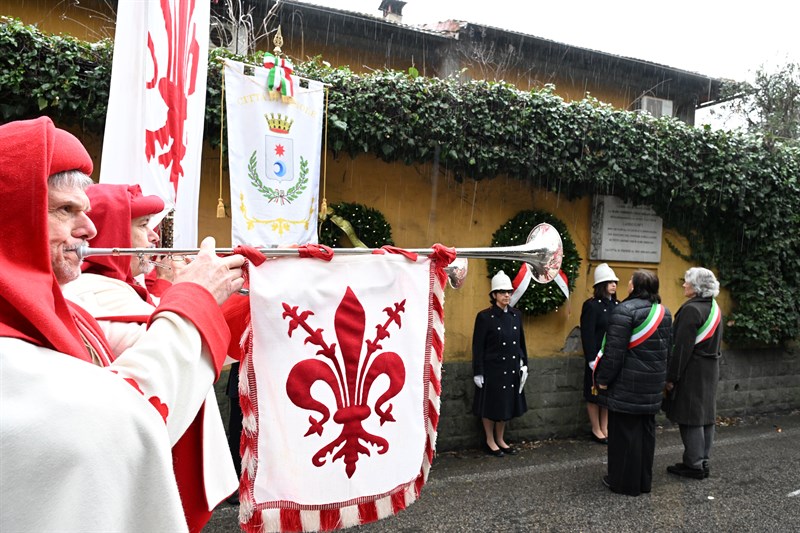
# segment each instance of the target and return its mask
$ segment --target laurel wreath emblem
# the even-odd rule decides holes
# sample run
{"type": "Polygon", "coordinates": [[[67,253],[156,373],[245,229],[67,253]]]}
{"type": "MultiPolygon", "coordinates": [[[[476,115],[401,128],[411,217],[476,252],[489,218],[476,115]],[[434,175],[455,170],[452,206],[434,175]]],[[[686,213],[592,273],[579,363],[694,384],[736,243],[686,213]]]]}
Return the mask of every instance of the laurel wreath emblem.
{"type": "Polygon", "coordinates": [[[264,185],[258,175],[257,168],[257,152],[253,151],[248,164],[248,176],[252,185],[270,202],[290,203],[300,197],[307,187],[308,183],[308,160],[300,156],[300,175],[296,184],[285,191],[280,189],[274,189],[264,185]]]}

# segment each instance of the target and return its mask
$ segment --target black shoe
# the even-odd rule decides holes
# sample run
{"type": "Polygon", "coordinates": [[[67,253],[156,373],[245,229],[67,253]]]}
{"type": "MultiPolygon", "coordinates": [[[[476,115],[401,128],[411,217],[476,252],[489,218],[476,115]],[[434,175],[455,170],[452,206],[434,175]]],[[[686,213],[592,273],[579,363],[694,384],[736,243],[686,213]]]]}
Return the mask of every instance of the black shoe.
{"type": "Polygon", "coordinates": [[[487,455],[489,455],[500,458],[505,456],[505,454],[502,449],[493,450],[487,445],[485,445],[485,451],[487,455]]]}
{"type": "Polygon", "coordinates": [[[518,450],[511,446],[507,447],[503,447],[498,445],[500,450],[505,454],[508,455],[516,455],[518,454],[518,450]]]}
{"type": "Polygon", "coordinates": [[[608,439],[604,437],[602,438],[598,437],[593,433],[591,433],[591,439],[595,442],[601,444],[607,445],[608,443],[608,439]]]}
{"type": "Polygon", "coordinates": [[[239,505],[239,495],[238,490],[232,494],[227,498],[226,497],[226,502],[232,505],[239,505]]]}
{"type": "Polygon", "coordinates": [[[667,467],[667,472],[679,476],[694,479],[703,479],[707,476],[703,468],[693,468],[681,463],[677,463],[674,465],[667,467]]]}
{"type": "Polygon", "coordinates": [[[709,461],[703,461],[703,465],[702,467],[704,474],[704,478],[708,478],[710,475],[710,468],[708,462],[709,461]]]}

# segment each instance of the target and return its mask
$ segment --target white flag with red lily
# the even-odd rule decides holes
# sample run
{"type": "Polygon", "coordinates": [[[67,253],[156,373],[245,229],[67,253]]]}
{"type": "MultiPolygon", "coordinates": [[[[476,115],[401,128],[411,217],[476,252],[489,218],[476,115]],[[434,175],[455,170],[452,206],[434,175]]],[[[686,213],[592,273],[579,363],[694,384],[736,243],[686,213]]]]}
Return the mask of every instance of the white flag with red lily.
{"type": "Polygon", "coordinates": [[[174,207],[173,242],[174,247],[195,247],[198,243],[198,207],[204,127],[210,7],[210,0],[141,0],[118,2],[110,93],[103,144],[100,183],[139,184],[145,195],[157,195],[163,199],[168,209],[174,207]]]}
{"type": "Polygon", "coordinates": [[[261,246],[316,243],[323,116],[324,86],[321,82],[306,80],[302,83],[292,75],[292,65],[286,60],[276,60],[270,53],[271,61],[265,60],[265,67],[248,67],[247,74],[243,63],[225,60],[225,83],[232,226],[232,241],[234,245],[242,244],[261,246]],[[284,97],[277,97],[288,84],[292,84],[284,97]]]}
{"type": "Polygon", "coordinates": [[[455,256],[451,249],[428,258],[397,254],[336,256],[329,262],[308,258],[279,258],[250,269],[251,336],[246,340],[240,383],[240,398],[244,415],[243,470],[240,491],[240,521],[244,531],[312,531],[336,529],[371,522],[399,512],[419,497],[434,456],[438,418],[444,329],[444,268],[455,256]]]}

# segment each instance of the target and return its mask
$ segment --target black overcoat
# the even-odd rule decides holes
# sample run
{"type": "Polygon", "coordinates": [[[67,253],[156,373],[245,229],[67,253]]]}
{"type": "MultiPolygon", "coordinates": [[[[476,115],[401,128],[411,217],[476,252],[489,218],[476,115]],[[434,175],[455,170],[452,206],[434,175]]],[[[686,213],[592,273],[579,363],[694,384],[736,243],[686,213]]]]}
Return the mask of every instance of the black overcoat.
{"type": "Polygon", "coordinates": [[[595,372],[595,380],[598,385],[604,385],[608,388],[599,392],[598,403],[607,407],[610,411],[638,415],[653,415],[660,411],[666,377],[667,358],[671,340],[672,318],[668,309],[664,308],[664,316],[652,335],[640,344],[629,348],[629,344],[635,328],[645,323],[652,306],[652,302],[637,298],[628,298],[617,306],[610,316],[603,358],[598,362],[595,372]]]}
{"type": "Polygon", "coordinates": [[[473,376],[484,376],[484,384],[482,388],[476,387],[472,413],[479,417],[497,421],[503,421],[520,416],[527,410],[527,406],[524,391],[520,393],[520,366],[527,366],[527,354],[521,312],[509,306],[505,311],[494,305],[480,312],[476,316],[473,336],[473,376]]]}
{"type": "Polygon", "coordinates": [[[597,403],[597,397],[591,394],[592,382],[592,371],[589,365],[596,357],[607,329],[609,315],[619,302],[614,298],[590,298],[584,302],[580,318],[581,338],[585,361],[584,370],[584,397],[588,402],[597,403]]]}
{"type": "Polygon", "coordinates": [[[667,380],[675,385],[665,405],[666,416],[674,423],[695,426],[707,425],[715,423],[716,413],[716,394],[719,377],[719,363],[722,334],[722,326],[721,322],[712,336],[701,343],[695,344],[698,331],[710,315],[713,298],[693,297],[683,304],[676,314],[676,318],[673,329],[673,345],[668,364],[667,380]]]}

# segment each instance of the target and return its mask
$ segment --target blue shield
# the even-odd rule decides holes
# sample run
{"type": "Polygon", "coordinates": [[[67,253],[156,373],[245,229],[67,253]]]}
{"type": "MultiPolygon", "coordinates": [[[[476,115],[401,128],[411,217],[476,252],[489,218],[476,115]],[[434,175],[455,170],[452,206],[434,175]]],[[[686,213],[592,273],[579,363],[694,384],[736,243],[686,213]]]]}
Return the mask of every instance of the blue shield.
{"type": "Polygon", "coordinates": [[[293,170],[293,140],[284,136],[265,135],[266,147],[266,175],[267,179],[273,180],[281,182],[286,181],[291,181],[294,179],[293,170]]]}

